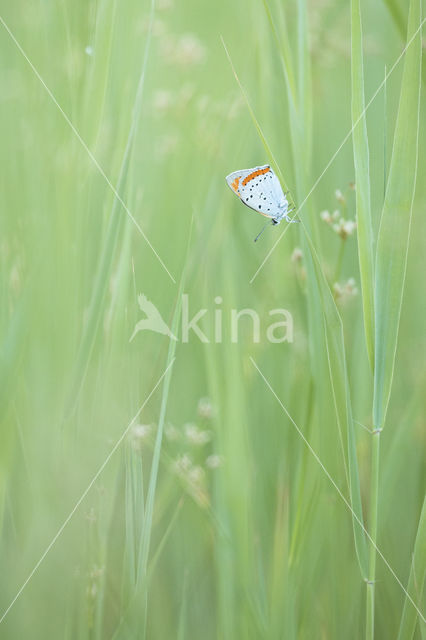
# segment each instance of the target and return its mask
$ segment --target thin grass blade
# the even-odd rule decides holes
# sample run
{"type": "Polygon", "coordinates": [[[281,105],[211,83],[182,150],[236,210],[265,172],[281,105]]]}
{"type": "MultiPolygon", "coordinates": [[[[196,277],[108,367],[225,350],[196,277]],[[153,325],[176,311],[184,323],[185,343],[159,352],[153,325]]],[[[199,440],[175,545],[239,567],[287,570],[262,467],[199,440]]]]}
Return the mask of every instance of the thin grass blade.
{"type": "MultiPolygon", "coordinates": [[[[412,561],[407,590],[415,602],[418,602],[420,608],[422,602],[425,578],[426,578],[426,497],[423,503],[412,557],[412,561]]],[[[408,640],[413,638],[418,618],[417,612],[410,601],[406,598],[404,604],[398,636],[398,640],[408,640]]],[[[424,620],[418,622],[425,628],[424,620]]]]}
{"type": "Polygon", "coordinates": [[[131,122],[114,198],[105,241],[98,265],[88,312],[86,326],[78,350],[72,379],[70,387],[71,391],[65,413],[65,419],[72,413],[77,401],[85,377],[104,309],[105,298],[108,290],[115,252],[121,229],[126,219],[125,215],[121,209],[128,176],[132,150],[136,134],[141,109],[147,64],[152,34],[155,0],[152,0],[151,5],[150,20],[145,47],[133,109],[131,122]]]}
{"type": "Polygon", "coordinates": [[[306,233],[307,245],[310,250],[321,299],[330,378],[331,379],[336,416],[341,437],[346,436],[349,481],[350,501],[353,512],[352,517],[356,552],[362,577],[366,579],[368,569],[366,540],[364,531],[363,516],[355,436],[346,360],[342,321],[328,284],[325,278],[314,246],[308,233],[306,233]]]}
{"type": "MultiPolygon", "coordinates": [[[[384,4],[386,5],[391,16],[399,32],[402,39],[404,38],[407,30],[407,22],[403,13],[401,9],[400,3],[396,0],[384,0],[384,4]]],[[[426,58],[426,52],[423,50],[423,56],[422,75],[423,83],[426,83],[426,66],[425,62],[426,58]]]]}
{"type": "MultiPolygon", "coordinates": [[[[166,363],[167,371],[164,380],[159,419],[154,447],[143,518],[143,526],[140,534],[136,552],[136,581],[134,590],[129,599],[128,606],[114,635],[115,640],[132,637],[137,638],[144,638],[146,634],[147,607],[149,568],[148,564],[152,533],[154,506],[163,436],[167,405],[176,349],[176,340],[170,339],[166,363]]],[[[174,336],[178,335],[181,313],[182,295],[186,281],[185,277],[188,260],[187,254],[178,293],[172,321],[171,332],[174,336]]],[[[189,232],[188,253],[190,244],[191,232],[189,232]]]]}
{"type": "Polygon", "coordinates": [[[364,69],[362,45],[363,41],[360,7],[360,0],[351,0],[351,33],[352,39],[351,48],[352,104],[352,124],[356,125],[353,129],[353,147],[355,171],[356,193],[357,228],[360,273],[366,343],[371,369],[374,370],[374,283],[373,246],[373,236],[371,214],[369,150],[365,111],[364,78],[364,69]]]}
{"type": "Polygon", "coordinates": [[[269,4],[267,0],[263,0],[264,7],[275,43],[279,52],[288,94],[290,107],[295,110],[296,98],[296,85],[293,71],[292,52],[289,44],[290,40],[287,33],[286,24],[284,20],[281,20],[280,30],[283,36],[279,37],[276,22],[272,14],[269,4]]]}
{"type": "Polygon", "coordinates": [[[281,171],[278,163],[275,158],[270,146],[267,141],[259,122],[254,112],[247,94],[237,74],[230,55],[223,38],[222,39],[222,43],[233,73],[237,83],[244,98],[252,120],[254,124],[260,139],[274,169],[278,175],[282,186],[286,191],[288,188],[281,171]]]}
{"type": "Polygon", "coordinates": [[[126,558],[125,569],[127,573],[126,576],[129,582],[127,586],[129,594],[136,583],[136,557],[137,543],[140,538],[140,533],[143,527],[144,519],[144,501],[143,480],[142,459],[139,451],[132,450],[131,444],[127,443],[125,454],[125,511],[126,533],[126,558]]]}

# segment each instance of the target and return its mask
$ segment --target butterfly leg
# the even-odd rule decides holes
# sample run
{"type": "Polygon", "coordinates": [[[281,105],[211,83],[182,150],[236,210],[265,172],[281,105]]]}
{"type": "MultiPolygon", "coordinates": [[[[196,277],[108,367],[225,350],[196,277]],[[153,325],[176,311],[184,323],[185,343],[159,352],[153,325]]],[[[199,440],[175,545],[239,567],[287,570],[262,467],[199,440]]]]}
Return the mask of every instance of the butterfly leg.
{"type": "Polygon", "coordinates": [[[288,215],[284,216],[285,220],[289,223],[299,223],[300,221],[290,217],[289,214],[297,208],[294,205],[293,207],[289,209],[287,214],[288,215]]]}

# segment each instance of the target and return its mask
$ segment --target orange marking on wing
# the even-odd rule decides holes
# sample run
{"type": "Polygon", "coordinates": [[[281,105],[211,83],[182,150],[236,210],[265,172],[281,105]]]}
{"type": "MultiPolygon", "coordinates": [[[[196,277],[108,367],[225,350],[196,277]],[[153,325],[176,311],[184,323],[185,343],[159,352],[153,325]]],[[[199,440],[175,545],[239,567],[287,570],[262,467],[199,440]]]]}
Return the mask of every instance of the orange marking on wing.
{"type": "Polygon", "coordinates": [[[231,184],[232,189],[239,195],[238,187],[239,185],[240,177],[236,177],[234,181],[231,184]]]}
{"type": "Polygon", "coordinates": [[[242,185],[245,186],[251,180],[270,171],[270,167],[266,167],[266,168],[257,170],[248,175],[242,182],[242,185]]]}

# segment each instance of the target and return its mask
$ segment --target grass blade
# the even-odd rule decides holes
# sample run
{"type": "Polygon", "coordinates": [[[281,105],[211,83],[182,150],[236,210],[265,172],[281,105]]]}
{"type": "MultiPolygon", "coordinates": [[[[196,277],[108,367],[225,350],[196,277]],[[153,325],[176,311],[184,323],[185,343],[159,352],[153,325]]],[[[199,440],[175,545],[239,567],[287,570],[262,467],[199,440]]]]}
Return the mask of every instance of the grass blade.
{"type": "MultiPolygon", "coordinates": [[[[149,568],[148,564],[152,533],[154,506],[163,436],[167,405],[176,349],[176,340],[170,339],[166,364],[167,372],[164,378],[163,390],[157,430],[149,479],[142,526],[136,553],[136,580],[133,592],[129,597],[123,617],[114,635],[115,640],[123,638],[141,638],[146,636],[147,608],[149,568]]],[[[185,284],[185,276],[188,259],[187,255],[178,293],[172,322],[171,331],[173,335],[178,335],[179,324],[181,315],[182,295],[185,284]]],[[[188,245],[189,252],[191,234],[190,230],[188,245]]]]}
{"type": "Polygon", "coordinates": [[[130,127],[119,175],[104,245],[98,266],[89,307],[86,327],[78,349],[71,386],[71,391],[66,409],[65,417],[72,413],[77,401],[87,370],[104,308],[104,303],[110,280],[111,271],[114,260],[116,247],[121,230],[126,218],[121,210],[128,177],[130,161],[140,115],[145,82],[146,69],[150,48],[155,4],[155,0],[151,0],[150,21],[133,109],[130,127]]]}
{"type": "MultiPolygon", "coordinates": [[[[425,579],[426,577],[426,497],[423,504],[416,536],[407,590],[414,600],[420,604],[422,600],[425,579]]],[[[415,630],[417,618],[417,613],[410,601],[406,598],[404,604],[398,637],[398,640],[407,640],[413,637],[415,630]]]]}
{"type": "Polygon", "coordinates": [[[234,76],[246,103],[248,109],[252,120],[267,155],[270,159],[270,161],[279,177],[281,184],[286,191],[288,188],[281,171],[278,163],[275,158],[271,148],[268,143],[260,124],[254,112],[247,94],[237,74],[230,55],[223,38],[221,38],[223,46],[234,76]]]}
{"type": "Polygon", "coordinates": [[[282,38],[278,35],[276,23],[267,0],[263,0],[265,11],[276,46],[280,54],[280,60],[282,65],[284,77],[286,82],[287,93],[289,98],[290,108],[295,109],[296,97],[296,85],[293,71],[292,52],[289,44],[290,40],[287,31],[285,21],[281,21],[282,38]]]}
{"type": "MultiPolygon", "coordinates": [[[[367,551],[363,525],[363,518],[355,440],[348,380],[342,322],[309,232],[311,225],[307,217],[300,225],[305,232],[303,240],[306,247],[306,267],[308,272],[310,331],[314,354],[318,354],[323,343],[320,328],[317,321],[317,311],[318,307],[317,300],[323,311],[329,374],[332,384],[334,405],[343,452],[344,463],[348,468],[348,478],[351,506],[356,515],[353,519],[356,552],[363,578],[367,576],[367,551]],[[348,462],[346,465],[346,450],[348,462]]],[[[291,132],[294,163],[300,170],[296,177],[299,197],[307,191],[304,183],[309,172],[310,160],[310,137],[312,104],[310,98],[310,64],[306,31],[307,8],[304,2],[299,4],[298,21],[299,34],[298,63],[298,110],[291,109],[291,132]]],[[[289,60],[283,56],[282,62],[287,89],[291,88],[292,71],[288,67],[289,60]]],[[[320,362],[316,362],[313,367],[319,381],[322,367],[320,362]]],[[[292,105],[292,93],[288,90],[289,105],[292,105]]]]}
{"type": "Polygon", "coordinates": [[[375,355],[373,417],[374,430],[372,445],[369,524],[371,537],[367,591],[367,638],[374,638],[376,542],[378,517],[380,434],[384,424],[390,396],[393,377],[407,261],[412,209],[414,199],[417,171],[421,78],[421,32],[418,28],[421,20],[421,0],[411,0],[409,15],[406,52],[398,113],[388,180],[379,231],[376,258],[375,299],[375,355]]]}
{"type": "Polygon", "coordinates": [[[188,590],[188,574],[185,570],[182,583],[182,598],[179,616],[179,622],[177,632],[177,640],[184,640],[187,635],[187,620],[188,590]]]}
{"type": "Polygon", "coordinates": [[[347,435],[347,442],[350,500],[351,506],[355,515],[353,519],[353,525],[356,551],[362,577],[365,579],[367,575],[367,552],[366,541],[363,526],[363,517],[355,437],[347,370],[342,321],[328,284],[324,276],[316,251],[308,234],[306,233],[307,244],[311,253],[322,304],[328,361],[337,421],[340,433],[347,435]]]}
{"type": "Polygon", "coordinates": [[[142,458],[138,451],[134,451],[129,443],[126,443],[125,460],[125,484],[126,488],[125,495],[126,540],[126,566],[127,572],[128,588],[134,587],[136,580],[136,556],[137,542],[139,539],[144,520],[144,502],[143,481],[142,458]]]}
{"type": "Polygon", "coordinates": [[[351,61],[352,89],[352,124],[356,125],[353,129],[353,147],[355,171],[356,194],[357,231],[360,273],[363,307],[365,332],[368,356],[372,370],[374,369],[374,296],[373,237],[371,215],[369,151],[365,109],[363,57],[362,44],[362,30],[360,8],[360,0],[351,0],[351,34],[352,38],[351,61]]]}
{"type": "MultiPolygon", "coordinates": [[[[407,23],[404,15],[397,0],[384,0],[384,4],[386,5],[389,12],[399,32],[402,39],[404,38],[407,30],[407,23]]],[[[423,82],[426,83],[426,66],[424,63],[422,69],[422,74],[423,82]]],[[[423,63],[426,59],[426,54],[423,50],[423,63]]]]}
{"type": "MultiPolygon", "coordinates": [[[[173,366],[170,368],[165,378],[159,418],[151,468],[147,492],[145,511],[145,520],[140,542],[138,561],[137,579],[138,583],[145,580],[147,572],[154,504],[155,493],[156,489],[162,441],[168,396],[173,366]]],[[[188,256],[187,256],[178,292],[171,328],[172,335],[177,336],[179,328],[181,314],[182,296],[185,284],[186,265],[188,261],[188,256]]],[[[167,360],[167,367],[174,361],[177,341],[170,338],[167,360]]],[[[189,239],[188,248],[190,243],[189,239]]]]}
{"type": "MultiPolygon", "coordinates": [[[[391,390],[407,261],[412,207],[414,196],[417,170],[420,96],[421,38],[420,30],[407,50],[402,82],[400,101],[385,199],[378,236],[376,263],[375,294],[376,301],[375,318],[375,365],[374,388],[374,424],[376,428],[383,427],[391,390]]],[[[420,24],[420,0],[411,0],[407,41],[408,43],[420,24]]]]}

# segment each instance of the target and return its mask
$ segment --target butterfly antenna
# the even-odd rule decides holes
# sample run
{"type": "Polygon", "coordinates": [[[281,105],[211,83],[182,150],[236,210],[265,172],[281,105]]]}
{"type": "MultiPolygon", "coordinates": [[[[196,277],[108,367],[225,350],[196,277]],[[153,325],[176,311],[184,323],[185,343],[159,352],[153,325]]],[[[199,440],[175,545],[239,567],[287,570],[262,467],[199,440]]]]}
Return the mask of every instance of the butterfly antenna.
{"type": "Polygon", "coordinates": [[[267,222],[263,227],[257,236],[255,237],[254,242],[256,242],[266,228],[270,223],[271,222],[267,222]]]}

